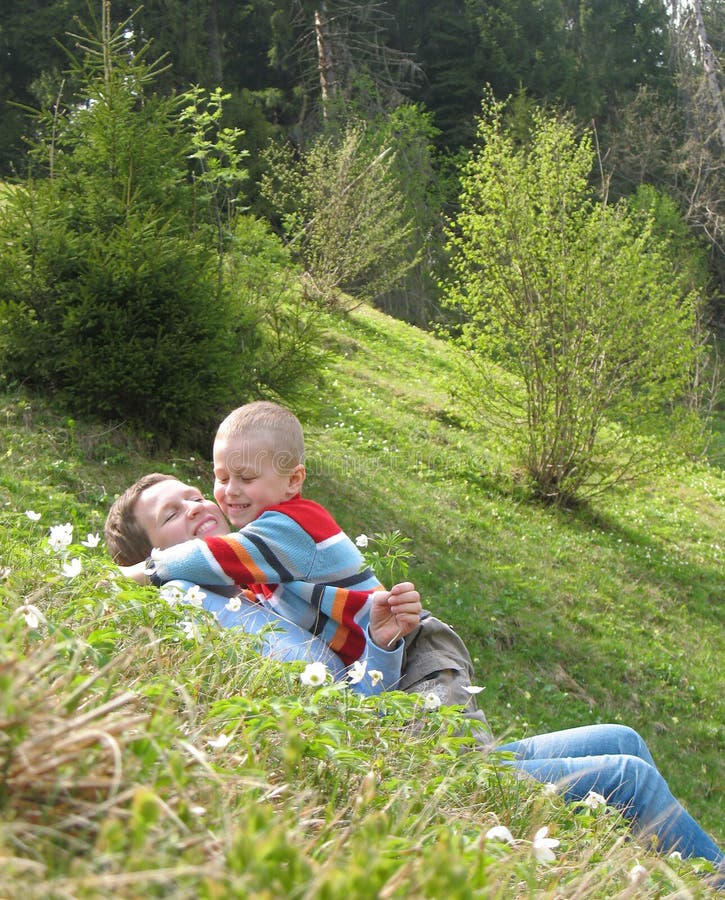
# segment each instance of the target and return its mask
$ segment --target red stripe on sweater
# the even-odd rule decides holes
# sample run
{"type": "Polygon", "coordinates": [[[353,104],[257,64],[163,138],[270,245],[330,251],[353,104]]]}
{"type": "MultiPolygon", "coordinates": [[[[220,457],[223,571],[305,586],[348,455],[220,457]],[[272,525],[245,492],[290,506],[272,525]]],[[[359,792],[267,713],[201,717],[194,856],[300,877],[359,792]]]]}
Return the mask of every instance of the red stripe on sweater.
{"type": "Polygon", "coordinates": [[[247,584],[257,581],[259,577],[259,570],[252,571],[243,565],[230,541],[222,537],[209,537],[204,539],[216,561],[227,575],[240,585],[247,584]]]}
{"type": "Polygon", "coordinates": [[[340,533],[342,530],[328,511],[315,501],[305,499],[298,495],[289,500],[266,508],[263,512],[270,511],[277,511],[289,517],[298,524],[318,543],[340,533]]]}

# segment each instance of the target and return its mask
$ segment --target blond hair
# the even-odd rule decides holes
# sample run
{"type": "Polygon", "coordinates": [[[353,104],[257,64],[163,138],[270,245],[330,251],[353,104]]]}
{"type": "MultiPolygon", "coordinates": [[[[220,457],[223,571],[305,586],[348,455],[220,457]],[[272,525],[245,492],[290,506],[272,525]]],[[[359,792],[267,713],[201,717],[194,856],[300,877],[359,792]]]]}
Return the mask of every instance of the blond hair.
{"type": "Polygon", "coordinates": [[[107,516],[104,528],[105,541],[110,555],[117,564],[126,566],[135,564],[144,560],[151,554],[152,546],[146,531],[140,526],[135,514],[135,508],[139,498],[147,489],[162,481],[179,479],[174,476],[160,473],[151,473],[141,477],[114,501],[107,516]]]}
{"type": "Polygon", "coordinates": [[[271,401],[254,401],[232,411],[219,425],[216,436],[220,438],[238,438],[261,443],[271,452],[280,470],[291,469],[305,461],[305,447],[302,427],[296,416],[287,408],[271,401]]]}

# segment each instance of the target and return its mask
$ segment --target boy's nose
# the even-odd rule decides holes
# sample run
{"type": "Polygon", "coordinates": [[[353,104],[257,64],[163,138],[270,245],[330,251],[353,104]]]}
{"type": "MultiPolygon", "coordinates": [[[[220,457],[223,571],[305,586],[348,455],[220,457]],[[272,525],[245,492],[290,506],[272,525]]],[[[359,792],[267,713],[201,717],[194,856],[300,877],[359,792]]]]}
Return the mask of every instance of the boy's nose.
{"type": "Polygon", "coordinates": [[[240,482],[233,478],[229,480],[226,486],[226,491],[227,495],[236,495],[240,493],[242,488],[240,482]]]}

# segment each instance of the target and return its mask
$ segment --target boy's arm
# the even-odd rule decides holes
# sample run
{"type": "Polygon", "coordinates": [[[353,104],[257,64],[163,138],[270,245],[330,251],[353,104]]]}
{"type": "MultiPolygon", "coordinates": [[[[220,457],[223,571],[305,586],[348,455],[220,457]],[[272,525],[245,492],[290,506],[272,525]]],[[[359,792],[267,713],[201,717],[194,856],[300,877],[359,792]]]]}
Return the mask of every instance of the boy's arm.
{"type": "Polygon", "coordinates": [[[355,679],[351,686],[352,690],[365,696],[378,695],[386,691],[395,689],[400,681],[404,650],[404,645],[402,641],[398,641],[396,647],[390,650],[378,647],[372,639],[368,628],[366,632],[366,649],[360,661],[349,668],[347,676],[348,680],[357,670],[362,672],[362,677],[355,675],[355,679]]]}
{"type": "Polygon", "coordinates": [[[152,581],[158,585],[176,579],[212,585],[251,584],[277,584],[297,580],[305,580],[316,554],[316,543],[304,528],[288,515],[271,509],[243,529],[225,536],[191,540],[165,549],[152,551],[153,569],[152,581]]]}

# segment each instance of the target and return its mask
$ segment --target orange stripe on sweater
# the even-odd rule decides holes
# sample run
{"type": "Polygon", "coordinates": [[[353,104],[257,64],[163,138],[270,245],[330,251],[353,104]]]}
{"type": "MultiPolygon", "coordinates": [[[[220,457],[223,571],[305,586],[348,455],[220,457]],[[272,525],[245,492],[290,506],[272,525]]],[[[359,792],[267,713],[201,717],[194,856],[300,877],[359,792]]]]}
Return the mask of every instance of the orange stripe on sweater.
{"type": "Polygon", "coordinates": [[[334,599],[332,605],[330,616],[337,624],[342,625],[345,621],[346,604],[350,596],[350,590],[340,588],[336,590],[334,599]]]}
{"type": "Polygon", "coordinates": [[[268,580],[266,573],[256,565],[251,556],[241,543],[231,538],[222,538],[232,552],[237,558],[243,567],[250,572],[253,577],[247,581],[263,583],[268,580]]]}
{"type": "Polygon", "coordinates": [[[332,639],[329,644],[330,648],[334,651],[337,652],[341,650],[347,642],[349,635],[349,629],[344,626],[338,626],[332,639]]]}

